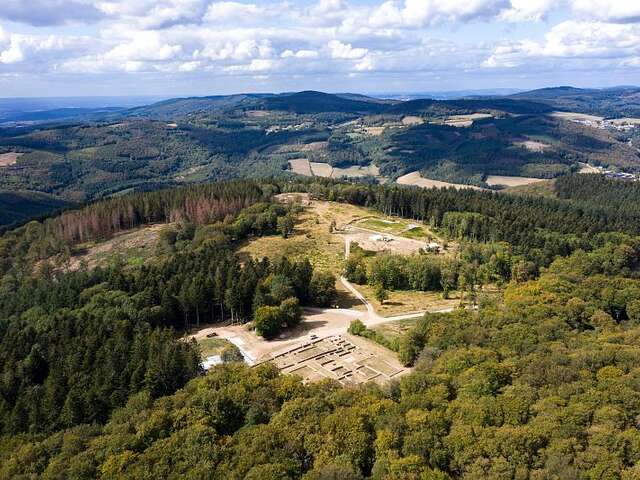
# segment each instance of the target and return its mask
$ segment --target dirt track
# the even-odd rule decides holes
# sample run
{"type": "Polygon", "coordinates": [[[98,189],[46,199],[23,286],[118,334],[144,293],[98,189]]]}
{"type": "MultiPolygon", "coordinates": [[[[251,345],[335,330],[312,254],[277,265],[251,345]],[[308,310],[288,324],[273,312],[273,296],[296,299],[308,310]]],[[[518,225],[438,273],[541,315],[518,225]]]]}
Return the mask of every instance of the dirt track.
{"type": "Polygon", "coordinates": [[[360,320],[367,326],[375,326],[385,323],[414,318],[428,311],[433,312],[450,312],[453,308],[439,308],[389,317],[383,317],[377,314],[372,305],[344,278],[340,278],[341,283],[358,298],[367,308],[366,312],[350,309],[328,309],[308,308],[304,309],[303,320],[299,326],[282,334],[278,338],[268,341],[258,336],[245,325],[218,326],[205,328],[193,335],[195,339],[201,338],[211,333],[215,333],[218,338],[226,339],[238,347],[251,364],[258,363],[302,344],[309,342],[312,336],[316,338],[324,338],[339,335],[346,333],[351,322],[356,319],[360,320]]]}

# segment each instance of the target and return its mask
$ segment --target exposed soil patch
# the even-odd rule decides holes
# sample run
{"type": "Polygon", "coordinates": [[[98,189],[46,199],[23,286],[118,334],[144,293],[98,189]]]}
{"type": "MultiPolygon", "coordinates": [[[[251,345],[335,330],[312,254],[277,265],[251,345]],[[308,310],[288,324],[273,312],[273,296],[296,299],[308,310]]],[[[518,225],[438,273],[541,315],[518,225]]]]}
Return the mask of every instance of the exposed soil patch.
{"type": "Polygon", "coordinates": [[[0,154],[0,167],[4,166],[8,166],[12,165],[16,163],[18,158],[24,154],[22,153],[10,152],[8,153],[0,154]]]}

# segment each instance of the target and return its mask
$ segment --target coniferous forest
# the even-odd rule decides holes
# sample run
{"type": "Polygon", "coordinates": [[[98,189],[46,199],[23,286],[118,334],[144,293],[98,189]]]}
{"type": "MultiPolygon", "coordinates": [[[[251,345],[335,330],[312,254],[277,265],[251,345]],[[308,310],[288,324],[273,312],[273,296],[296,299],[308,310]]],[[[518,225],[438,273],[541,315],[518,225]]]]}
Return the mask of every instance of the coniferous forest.
{"type": "MultiPolygon", "coordinates": [[[[554,199],[468,190],[411,188],[313,179],[234,181],[123,195],[5,231],[0,241],[0,478],[32,479],[111,478],[329,479],[424,480],[465,479],[640,479],[640,212],[640,191],[635,183],[623,183],[594,175],[573,175],[557,180],[554,199]],[[199,347],[182,333],[203,323],[253,322],[257,333],[268,339],[301,322],[302,308],[333,306],[335,278],[306,259],[254,259],[238,256],[238,247],[249,239],[290,235],[303,207],[275,201],[274,194],[306,191],[313,199],[357,206],[422,223],[461,247],[455,263],[427,255],[367,257],[364,251],[349,257],[343,273],[353,281],[395,290],[447,291],[460,283],[478,289],[475,307],[425,315],[387,346],[413,371],[384,385],[370,384],[347,387],[328,381],[307,384],[267,363],[252,368],[234,360],[203,372],[199,347]],[[78,245],[108,240],[122,232],[150,224],[163,224],[153,256],[144,264],[68,267],[78,245]],[[481,295],[484,284],[500,285],[500,297],[481,295]]],[[[360,326],[352,331],[367,336],[360,326]]]]}

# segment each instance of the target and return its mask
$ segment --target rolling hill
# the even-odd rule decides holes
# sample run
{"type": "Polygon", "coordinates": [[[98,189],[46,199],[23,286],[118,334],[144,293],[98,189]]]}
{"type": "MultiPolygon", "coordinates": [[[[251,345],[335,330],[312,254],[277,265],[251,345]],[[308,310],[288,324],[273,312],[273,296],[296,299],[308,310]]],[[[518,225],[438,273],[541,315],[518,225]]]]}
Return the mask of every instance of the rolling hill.
{"type": "MultiPolygon", "coordinates": [[[[582,112],[595,107],[612,109],[620,116],[634,105],[625,103],[638,89],[583,90],[564,86],[503,97],[448,100],[421,99],[408,101],[382,100],[356,94],[332,94],[310,91],[276,94],[246,94],[172,99],[124,110],[103,112],[102,117],[89,111],[74,119],[64,119],[69,109],[59,110],[59,121],[20,127],[0,128],[0,154],[8,153],[16,159],[0,167],[0,188],[11,192],[34,191],[73,202],[83,202],[134,191],[142,191],[183,184],[244,177],[256,178],[292,175],[290,160],[315,163],[315,171],[364,176],[366,181],[387,181],[417,171],[427,178],[452,183],[463,183],[488,188],[487,175],[552,178],[577,170],[581,162],[640,173],[636,133],[596,128],[549,115],[555,110],[574,108],[582,112]]],[[[28,212],[47,211],[46,205],[34,202],[28,212]]],[[[37,118],[38,113],[25,113],[26,118],[37,118]]],[[[8,216],[2,223],[16,221],[8,216]]]]}

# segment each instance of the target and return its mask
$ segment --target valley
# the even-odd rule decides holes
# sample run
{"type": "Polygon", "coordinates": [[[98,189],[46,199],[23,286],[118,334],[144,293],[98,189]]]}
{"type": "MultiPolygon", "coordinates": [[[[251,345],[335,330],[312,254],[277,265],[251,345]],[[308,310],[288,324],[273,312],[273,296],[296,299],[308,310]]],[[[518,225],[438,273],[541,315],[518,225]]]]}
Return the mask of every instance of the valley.
{"type": "Polygon", "coordinates": [[[245,95],[176,99],[106,114],[103,118],[68,120],[0,129],[0,189],[34,196],[46,195],[59,202],[85,202],[133,192],[232,178],[286,178],[296,175],[420,186],[426,188],[464,185],[473,188],[500,189],[564,175],[580,170],[582,164],[597,166],[620,175],[640,172],[640,163],[637,145],[638,124],[625,108],[608,117],[594,115],[587,110],[558,111],[562,97],[536,99],[543,93],[530,92],[531,98],[519,96],[480,99],[385,101],[363,96],[357,98],[307,91],[288,94],[245,95]]]}

